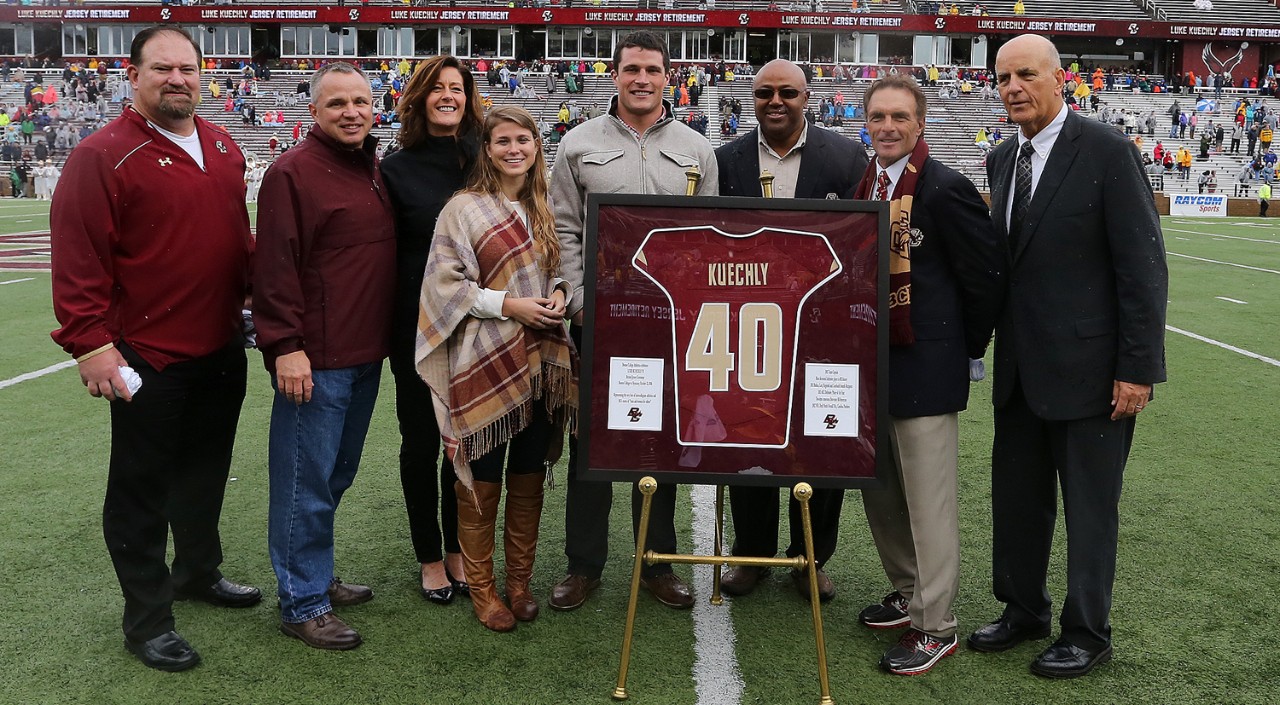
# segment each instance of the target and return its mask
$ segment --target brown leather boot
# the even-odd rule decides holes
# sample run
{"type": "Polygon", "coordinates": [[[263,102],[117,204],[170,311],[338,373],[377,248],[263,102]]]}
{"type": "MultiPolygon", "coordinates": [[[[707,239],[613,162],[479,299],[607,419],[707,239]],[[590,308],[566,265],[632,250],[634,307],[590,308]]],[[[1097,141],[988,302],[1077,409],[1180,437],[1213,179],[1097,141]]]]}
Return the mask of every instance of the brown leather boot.
{"type": "Polygon", "coordinates": [[[505,529],[504,536],[505,552],[506,594],[512,612],[517,620],[528,622],[538,617],[539,605],[528,587],[532,577],[539,529],[540,515],[543,508],[545,472],[507,476],[507,493],[505,509],[505,529]]]}
{"type": "Polygon", "coordinates": [[[495,527],[497,510],[502,488],[501,483],[473,482],[474,495],[458,481],[455,486],[458,503],[458,538],[462,551],[465,570],[470,587],[470,595],[477,618],[488,629],[499,632],[508,632],[516,627],[516,619],[497,594],[494,578],[495,527]]]}

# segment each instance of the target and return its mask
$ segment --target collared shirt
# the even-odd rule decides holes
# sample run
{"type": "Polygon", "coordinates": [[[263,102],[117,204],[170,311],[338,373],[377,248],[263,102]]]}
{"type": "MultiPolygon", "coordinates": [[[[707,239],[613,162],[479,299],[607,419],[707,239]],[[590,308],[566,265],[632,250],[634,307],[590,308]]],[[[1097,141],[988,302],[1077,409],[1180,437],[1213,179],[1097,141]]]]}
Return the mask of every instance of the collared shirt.
{"type": "MultiPolygon", "coordinates": [[[[1064,125],[1069,109],[1067,105],[1063,104],[1057,116],[1043,129],[1032,138],[1028,139],[1020,128],[1018,135],[1018,145],[1019,151],[1025,142],[1030,141],[1034,150],[1031,158],[1032,166],[1032,197],[1036,189],[1048,158],[1064,125]]],[[[1009,196],[1007,200],[1005,217],[1007,228],[1010,222],[1016,182],[1016,166],[1010,179],[1009,196]]]]}
{"type": "Polygon", "coordinates": [[[882,167],[877,160],[874,162],[876,170],[876,176],[873,182],[872,194],[873,198],[875,193],[875,188],[874,184],[879,182],[881,172],[887,172],[889,180],[889,185],[887,190],[888,196],[886,200],[891,200],[897,184],[901,177],[911,156],[910,152],[886,167],[882,167]]]}
{"type": "Polygon", "coordinates": [[[761,172],[768,170],[774,177],[772,189],[774,198],[794,198],[802,156],[802,151],[807,139],[808,123],[806,120],[796,143],[785,156],[779,156],[766,141],[762,131],[758,130],[758,159],[761,172]]]}
{"type": "MultiPolygon", "coordinates": [[[[630,133],[635,137],[638,142],[643,142],[643,134],[637,130],[618,115],[617,104],[617,100],[615,96],[608,112],[627,128],[630,133]]],[[[661,108],[662,112],[655,125],[661,122],[668,117],[668,113],[665,101],[664,101],[661,108]]]]}

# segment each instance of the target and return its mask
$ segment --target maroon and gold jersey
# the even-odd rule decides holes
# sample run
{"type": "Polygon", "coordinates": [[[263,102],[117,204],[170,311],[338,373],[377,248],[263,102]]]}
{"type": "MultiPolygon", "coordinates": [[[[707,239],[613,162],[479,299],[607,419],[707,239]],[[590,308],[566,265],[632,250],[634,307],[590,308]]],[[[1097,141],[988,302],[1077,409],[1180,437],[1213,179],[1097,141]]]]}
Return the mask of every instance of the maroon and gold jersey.
{"type": "Polygon", "coordinates": [[[825,235],[766,227],[747,234],[727,234],[711,226],[652,230],[631,260],[634,266],[665,293],[671,306],[674,381],[678,438],[680,444],[752,447],[784,447],[788,444],[794,386],[796,349],[802,327],[798,311],[811,293],[841,272],[842,267],[825,235]]]}

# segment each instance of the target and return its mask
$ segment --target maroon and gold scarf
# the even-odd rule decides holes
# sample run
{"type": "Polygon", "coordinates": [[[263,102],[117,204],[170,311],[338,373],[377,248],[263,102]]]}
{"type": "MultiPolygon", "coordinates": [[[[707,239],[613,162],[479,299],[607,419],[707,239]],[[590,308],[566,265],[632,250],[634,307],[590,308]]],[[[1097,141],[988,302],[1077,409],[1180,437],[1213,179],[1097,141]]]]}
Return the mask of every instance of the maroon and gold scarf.
{"type": "MultiPolygon", "coordinates": [[[[907,164],[895,186],[890,203],[891,236],[890,241],[890,343],[896,346],[911,345],[915,341],[910,319],[911,291],[911,264],[910,259],[911,237],[911,214],[915,191],[925,162],[929,155],[929,148],[924,140],[920,138],[909,156],[907,164]]],[[[872,163],[867,168],[855,192],[855,199],[869,200],[874,193],[877,169],[872,163]]]]}

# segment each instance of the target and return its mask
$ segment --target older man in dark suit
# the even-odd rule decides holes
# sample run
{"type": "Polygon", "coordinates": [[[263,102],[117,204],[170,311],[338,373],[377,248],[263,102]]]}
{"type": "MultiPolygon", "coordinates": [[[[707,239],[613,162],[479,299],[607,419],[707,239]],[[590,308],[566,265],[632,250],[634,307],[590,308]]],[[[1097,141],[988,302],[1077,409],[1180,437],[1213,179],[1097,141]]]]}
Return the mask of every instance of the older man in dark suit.
{"type": "Polygon", "coordinates": [[[1067,589],[1060,619],[1061,637],[1030,665],[1034,674],[1057,678],[1080,677],[1111,658],[1110,610],[1117,552],[1118,500],[1137,415],[1151,402],[1153,384],[1166,380],[1163,339],[1168,277],[1159,219],[1138,151],[1114,128],[1076,116],[1063,102],[1064,73],[1054,44],[1037,35],[1022,35],[1002,46],[996,58],[997,83],[1011,120],[1020,126],[1019,138],[1000,145],[987,160],[994,228],[1008,237],[1011,263],[1007,303],[996,330],[995,383],[995,435],[992,478],[994,594],[1006,606],[1000,619],[972,633],[967,642],[978,651],[1001,651],[1050,634],[1051,606],[1046,581],[1060,483],[1067,526],[1067,589]]]}
{"type": "Polygon", "coordinates": [[[883,488],[863,491],[864,507],[881,562],[894,591],[859,615],[860,622],[871,628],[909,627],[881,659],[881,668],[898,675],[923,674],[958,648],[957,623],[952,608],[959,586],[959,536],[957,503],[958,415],[968,404],[971,359],[982,358],[997,320],[1005,290],[1006,254],[990,225],[986,204],[968,178],[932,158],[923,137],[927,104],[924,94],[913,78],[896,75],[873,82],[864,95],[866,122],[877,157],[855,192],[855,197],[890,202],[890,296],[889,423],[893,467],[883,488]]]}
{"type": "MultiPolygon", "coordinates": [[[[762,197],[762,187],[759,176],[766,171],[773,175],[772,194],[780,198],[850,198],[869,161],[861,144],[837,134],[808,124],[804,116],[810,93],[803,70],[789,61],[778,59],[765,64],[753,80],[754,106],[758,127],[716,150],[721,195],[762,197]]],[[[731,553],[744,556],[773,556],[778,550],[779,503],[776,489],[733,487],[729,490],[735,538],[731,553]]],[[[820,595],[823,602],[835,596],[835,586],[821,568],[834,552],[844,491],[837,489],[817,489],[810,503],[820,595]]],[[[769,572],[767,568],[743,566],[726,571],[721,588],[731,595],[746,595],[769,572]]],[[[790,557],[805,553],[799,503],[792,497],[789,504],[790,544],[785,553],[790,557]]],[[[809,597],[807,581],[802,580],[802,573],[794,571],[792,576],[802,595],[809,597]]]]}

